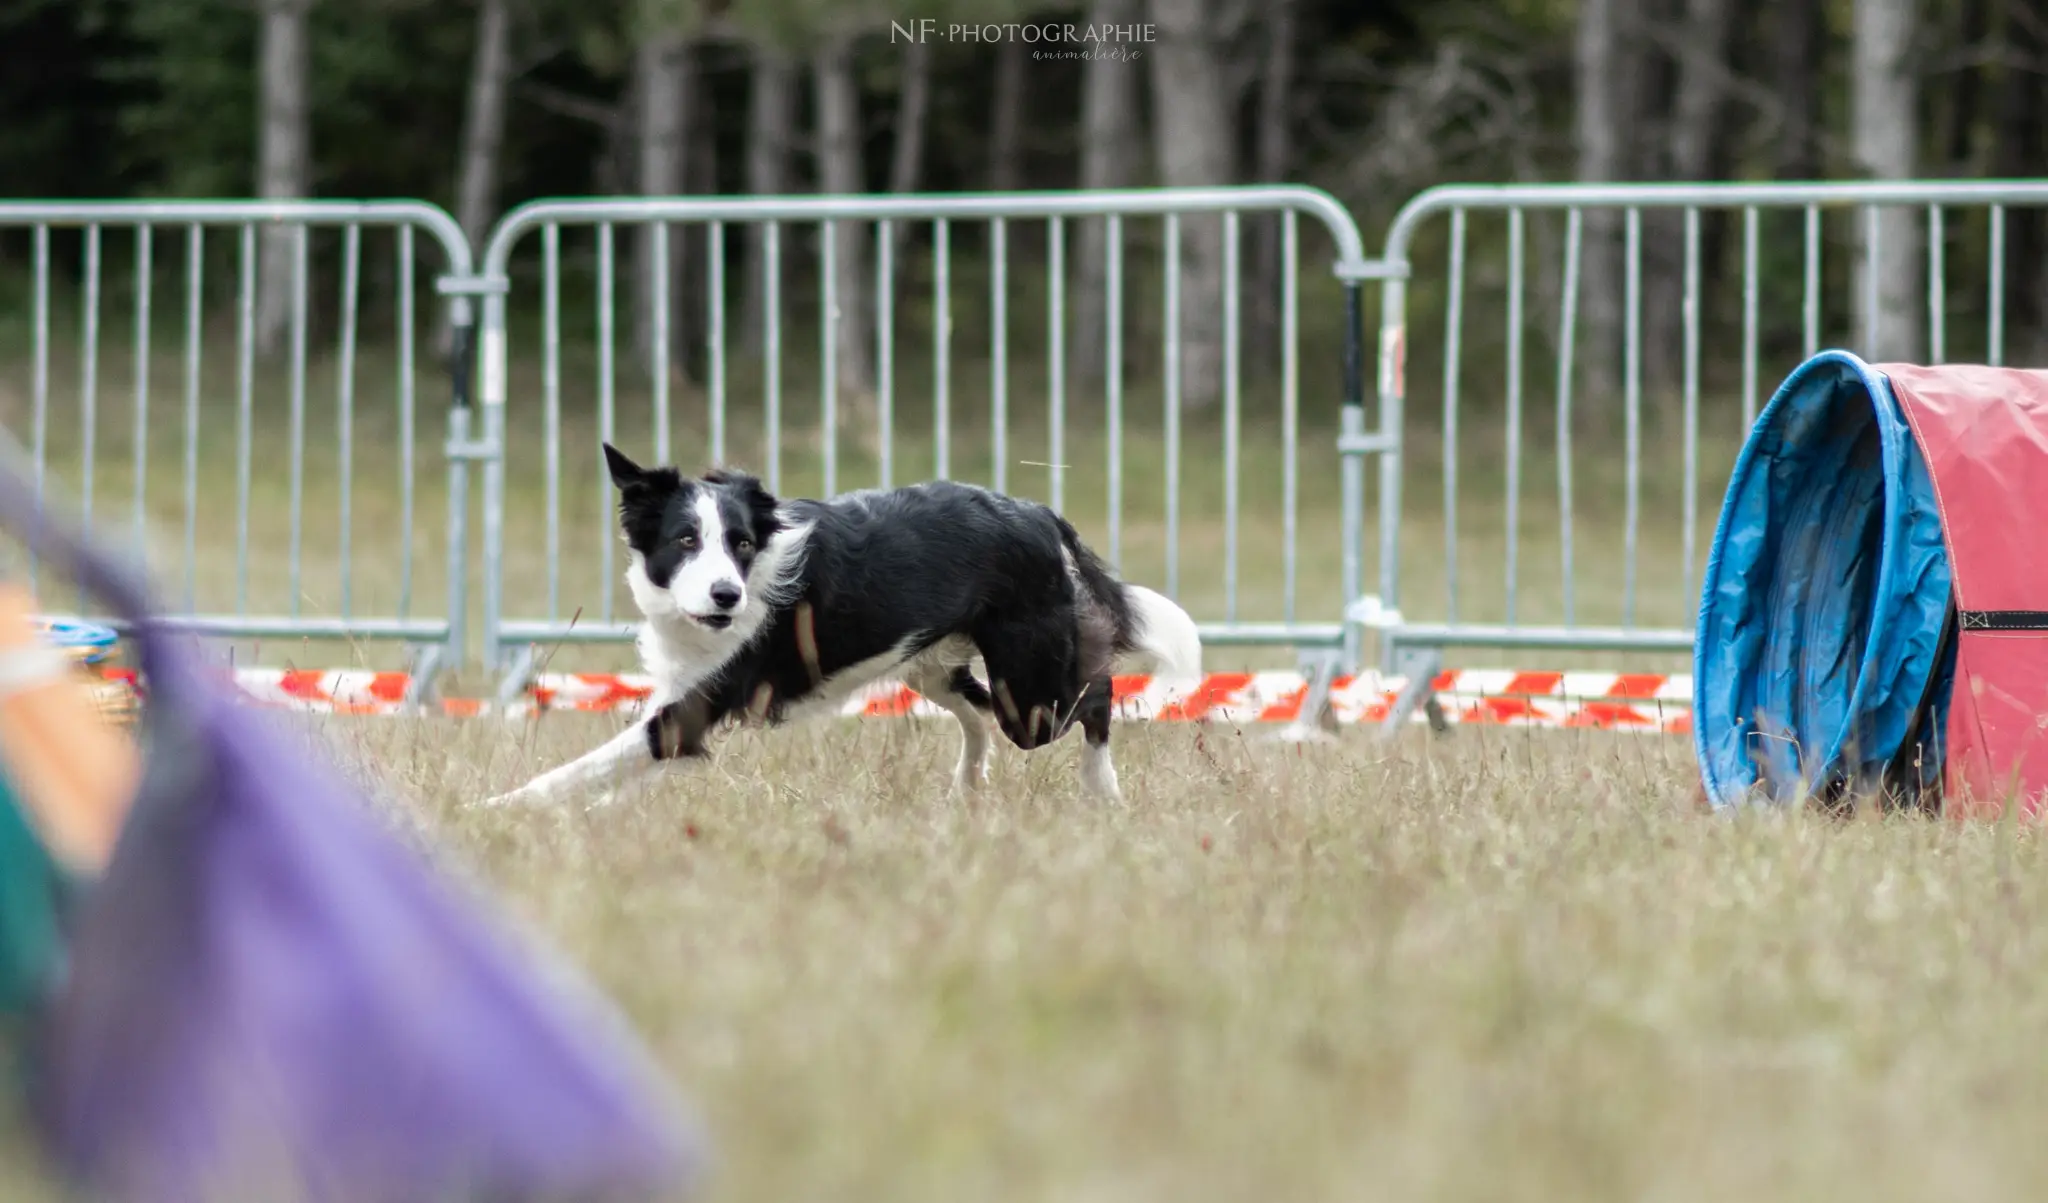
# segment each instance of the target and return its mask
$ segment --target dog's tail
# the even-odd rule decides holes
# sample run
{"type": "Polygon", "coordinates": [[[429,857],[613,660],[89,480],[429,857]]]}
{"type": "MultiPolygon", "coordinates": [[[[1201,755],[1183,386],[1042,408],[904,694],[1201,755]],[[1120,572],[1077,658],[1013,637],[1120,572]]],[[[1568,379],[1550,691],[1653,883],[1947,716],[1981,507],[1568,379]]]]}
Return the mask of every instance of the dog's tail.
{"type": "Polygon", "coordinates": [[[1160,593],[1139,585],[1119,584],[1129,607],[1130,627],[1125,639],[1132,652],[1125,659],[1138,660],[1151,671],[1173,677],[1197,677],[1201,676],[1202,648],[1196,624],[1182,608],[1160,593]]]}

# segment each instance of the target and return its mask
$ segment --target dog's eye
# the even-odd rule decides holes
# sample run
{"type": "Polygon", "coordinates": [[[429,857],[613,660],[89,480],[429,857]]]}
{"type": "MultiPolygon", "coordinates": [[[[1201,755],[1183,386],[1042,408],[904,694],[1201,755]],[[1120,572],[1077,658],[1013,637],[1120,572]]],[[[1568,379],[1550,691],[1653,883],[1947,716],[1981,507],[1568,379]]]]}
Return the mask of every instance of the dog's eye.
{"type": "Polygon", "coordinates": [[[686,534],[680,537],[679,543],[682,549],[689,551],[697,550],[699,540],[695,534],[686,534]]]}
{"type": "Polygon", "coordinates": [[[752,552],[754,546],[753,542],[749,539],[742,537],[735,542],[735,551],[740,554],[746,554],[752,552]]]}

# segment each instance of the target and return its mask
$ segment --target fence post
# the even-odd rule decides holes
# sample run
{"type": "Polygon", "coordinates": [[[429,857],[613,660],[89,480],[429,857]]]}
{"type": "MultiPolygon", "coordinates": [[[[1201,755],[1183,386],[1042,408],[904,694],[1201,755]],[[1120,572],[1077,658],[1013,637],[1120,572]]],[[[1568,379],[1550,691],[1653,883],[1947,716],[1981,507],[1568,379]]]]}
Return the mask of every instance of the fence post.
{"type": "Polygon", "coordinates": [[[484,279],[483,323],[480,336],[483,437],[481,448],[483,463],[483,590],[484,596],[482,661],[493,673],[503,664],[504,650],[501,644],[505,464],[504,460],[508,365],[506,294],[508,282],[501,274],[484,279]]]}
{"type": "MultiPolygon", "coordinates": [[[[1341,606],[1348,606],[1360,595],[1362,584],[1362,542],[1364,526],[1364,463],[1361,455],[1347,452],[1342,457],[1340,468],[1341,541],[1341,606]]],[[[1345,310],[1342,356],[1342,401],[1340,421],[1340,438],[1347,441],[1364,436],[1366,420],[1363,401],[1362,280],[1349,278],[1344,282],[1345,310]]],[[[1360,635],[1356,627],[1346,623],[1342,652],[1344,668],[1352,672],[1358,667],[1360,635]]]]}
{"type": "Polygon", "coordinates": [[[453,340],[449,366],[451,377],[451,406],[447,418],[448,492],[448,574],[447,595],[449,667],[457,667],[467,658],[469,481],[467,451],[469,447],[475,340],[474,306],[468,296],[457,294],[449,298],[453,340]]]}

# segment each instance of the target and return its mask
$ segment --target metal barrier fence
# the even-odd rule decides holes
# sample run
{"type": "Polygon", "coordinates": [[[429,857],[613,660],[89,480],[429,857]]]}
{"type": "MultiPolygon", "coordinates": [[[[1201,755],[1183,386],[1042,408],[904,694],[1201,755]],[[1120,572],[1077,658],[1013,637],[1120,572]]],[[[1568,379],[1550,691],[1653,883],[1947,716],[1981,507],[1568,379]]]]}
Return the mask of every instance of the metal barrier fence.
{"type": "Polygon", "coordinates": [[[969,473],[1067,509],[1115,561],[1189,602],[1211,644],[1292,647],[1322,665],[1356,665],[1367,630],[1420,702],[1446,648],[1683,653],[1702,546],[1702,490],[1757,413],[1765,386],[1825,342],[1869,349],[1898,299],[1882,290],[1902,236],[1921,276],[1926,361],[1960,351],[1996,364],[2007,358],[2008,209],[2048,207],[2048,181],[1548,186],[1432,188],[1403,207],[1375,261],[1342,205],[1313,188],[1269,187],[984,195],[589,200],[533,203],[505,216],[476,261],[452,218],[422,202],[0,202],[0,259],[28,252],[27,322],[0,326],[28,346],[26,382],[0,381],[0,408],[24,410],[39,473],[67,473],[89,518],[112,463],[127,459],[126,525],[194,632],[232,637],[376,640],[413,645],[420,681],[464,658],[471,572],[478,572],[483,663],[521,679],[533,644],[623,641],[611,493],[594,452],[599,437],[687,463],[734,457],[790,492],[969,473]],[[455,353],[444,465],[417,454],[418,242],[438,249],[455,353]],[[619,231],[645,242],[653,326],[666,332],[686,304],[703,319],[701,343],[652,338],[644,378],[620,371],[619,231]],[[1280,247],[1272,378],[1247,385],[1242,242],[1250,220],[1276,222],[1280,247]],[[1302,377],[1302,216],[1323,231],[1339,296],[1312,301],[1313,318],[1342,310],[1342,363],[1302,377]],[[1095,364],[1071,356],[1075,247],[1101,248],[1105,303],[1095,364]],[[1331,408],[1338,420],[1334,538],[1301,521],[1326,446],[1302,422],[1331,408]],[[105,313],[126,297],[132,350],[125,415],[102,406],[105,313]],[[421,594],[418,516],[446,488],[446,583],[440,606],[421,594]],[[1220,354],[1221,396],[1213,418],[1183,403],[1196,321],[1220,354]],[[208,360],[209,266],[233,276],[233,364],[208,360]],[[1381,280],[1377,429],[1363,407],[1362,289],[1381,280]],[[866,382],[842,382],[848,288],[873,307],[866,382]],[[957,310],[983,307],[989,370],[981,385],[959,379],[957,310]],[[388,396],[366,382],[357,333],[387,316],[396,333],[388,396]],[[1404,532],[1404,474],[1441,471],[1442,515],[1404,532]],[[1526,554],[1541,508],[1523,489],[1546,467],[1555,478],[1555,557],[1526,554]],[[1378,593],[1365,594],[1366,460],[1379,459],[1378,593]],[[1184,477],[1182,443],[1209,421],[1220,444],[1219,480],[1184,477]],[[286,351],[276,361],[257,352],[258,305],[282,288],[286,351]],[[1442,436],[1406,416],[1410,370],[1434,383],[1442,436]],[[1334,562],[1329,611],[1298,609],[1304,567],[1334,562]],[[1587,420],[1620,427],[1620,455],[1587,457],[1573,442],[1587,420]],[[1411,298],[1443,305],[1442,343],[1420,357],[1411,298]],[[1476,380],[1498,368],[1501,416],[1460,414],[1476,380]],[[539,377],[514,376],[513,327],[533,321],[539,377]],[[481,560],[469,561],[470,464],[484,476],[481,560]],[[175,286],[183,319],[175,339],[160,339],[153,298],[175,286]],[[1552,382],[1549,435],[1530,431],[1534,370],[1552,382]],[[1011,396],[1044,396],[1044,422],[1028,431],[1010,419],[1011,396]],[[323,276],[339,284],[330,320],[315,320],[315,234],[323,276]],[[1586,524],[1586,499],[1610,490],[1621,499],[1618,523],[1586,524]],[[1496,344],[1466,317],[1493,295],[1503,303],[1496,344]],[[1955,287],[1951,259],[1984,263],[1982,286],[1955,287]],[[703,357],[704,383],[678,382],[674,357],[703,357]],[[473,432],[469,398],[473,328],[482,408],[473,432]],[[930,355],[904,355],[903,330],[923,323],[930,355]],[[1279,585],[1246,601],[1262,555],[1279,585]],[[703,266],[679,286],[668,261],[686,252],[703,266]],[[1213,294],[1188,285],[1195,262],[1216,270],[1213,294]],[[759,319],[749,342],[729,336],[733,314],[759,319]],[[564,336],[585,299],[590,343],[564,336]],[[1441,234],[1444,274],[1416,269],[1441,234]],[[308,412],[331,395],[331,440],[308,412]],[[357,530],[396,533],[362,555],[357,530]],[[365,256],[371,234],[390,236],[390,257],[365,256]],[[1098,471],[1069,454],[1097,439],[1098,471]],[[856,252],[874,256],[857,278],[840,268],[856,252]],[[389,440],[364,437],[365,423],[394,423],[389,440]],[[1665,355],[1668,399],[1647,368],[1665,355]],[[1589,391],[1606,371],[1616,395],[1589,391]]]}
{"type": "MultiPolygon", "coordinates": [[[[25,329],[29,378],[25,388],[0,389],[25,403],[39,490],[60,472],[90,525],[109,466],[126,438],[127,523],[138,558],[151,563],[177,627],[213,636],[397,641],[413,646],[418,682],[460,657],[466,589],[468,371],[458,355],[449,428],[446,592],[442,602],[415,604],[415,518],[420,488],[437,466],[417,453],[416,285],[421,240],[438,252],[445,283],[472,277],[470,249],[457,224],[437,207],[417,202],[8,202],[0,202],[0,247],[26,240],[32,292],[25,329]],[[378,391],[358,370],[366,233],[388,233],[392,255],[371,273],[388,284],[396,336],[395,378],[374,413],[361,399],[378,391]],[[101,349],[111,294],[126,293],[130,332],[127,421],[103,411],[101,349]],[[208,261],[232,264],[236,352],[231,372],[207,362],[208,261]],[[311,262],[316,231],[336,241],[341,294],[332,311],[332,353],[315,350],[311,262]],[[160,357],[155,300],[162,276],[174,276],[182,307],[174,354],[160,357]],[[395,463],[356,463],[356,425],[368,421],[395,422],[395,463]],[[310,366],[331,383],[333,426],[328,436],[309,430],[310,366]],[[53,352],[68,338],[57,314],[71,296],[76,265],[76,379],[53,352]],[[258,354],[259,294],[288,344],[281,358],[258,354]],[[380,533],[395,526],[398,537],[362,557],[354,552],[359,508],[380,533]],[[331,513],[331,544],[307,520],[308,501],[331,513]],[[259,260],[275,266],[259,290],[259,260]],[[233,524],[233,541],[209,534],[233,524]]],[[[472,307],[459,288],[445,288],[458,348],[469,344],[472,307]]]]}
{"type": "MultiPolygon", "coordinates": [[[[1347,637],[1342,621],[1302,621],[1296,612],[1301,425],[1298,217],[1314,218],[1329,237],[1345,315],[1343,364],[1308,389],[1308,403],[1340,417],[1346,436],[1393,454],[1399,443],[1364,437],[1360,284],[1375,273],[1350,214],[1326,193],[1296,186],[1065,193],[544,201],[513,210],[495,228],[480,258],[486,294],[480,338],[484,470],[482,636],[485,664],[506,667],[509,690],[530,672],[535,644],[628,641],[634,629],[617,615],[614,502],[595,448],[637,413],[653,460],[720,461],[758,428],[753,455],[740,458],[781,492],[798,449],[816,450],[810,483],[829,494],[853,485],[955,475],[952,448],[964,419],[987,421],[988,484],[1020,493],[1037,485],[1012,463],[1045,469],[1040,497],[1072,514],[1077,487],[1101,483],[1107,556],[1127,552],[1137,500],[1126,486],[1127,368],[1148,354],[1128,344],[1125,219],[1156,218],[1162,235],[1159,400],[1163,425],[1163,506],[1147,536],[1164,544],[1163,588],[1182,592],[1183,286],[1183,246],[1198,220],[1221,225],[1222,481],[1195,483],[1206,494],[1221,485],[1221,614],[1196,612],[1211,643],[1290,646],[1334,658],[1347,637]],[[678,419],[670,337],[652,338],[645,401],[623,404],[617,351],[618,230],[625,227],[659,266],[644,272],[656,331],[669,331],[675,306],[671,250],[700,256],[705,369],[702,401],[678,419]],[[1244,216],[1271,214],[1281,223],[1277,447],[1247,441],[1242,423],[1241,236],[1244,216]],[[1068,358],[1068,233],[1083,221],[1104,222],[1104,356],[1099,396],[1107,448],[1101,476],[1067,461],[1073,428],[1068,358]],[[914,233],[928,246],[930,459],[905,471],[898,443],[923,434],[898,419],[898,313],[922,298],[899,299],[898,258],[914,233]],[[1278,492],[1280,558],[1283,596],[1267,620],[1248,620],[1239,605],[1243,457],[1279,460],[1265,493],[1278,492]],[[985,407],[970,415],[954,403],[955,304],[974,287],[954,287],[976,267],[985,272],[990,368],[985,407]],[[513,385],[509,346],[515,248],[537,231],[541,380],[513,385]],[[595,282],[585,329],[595,328],[594,362],[570,370],[594,375],[595,401],[565,423],[563,297],[574,266],[595,282]],[[1012,361],[1012,317],[1025,273],[1011,274],[1012,252],[1031,241],[1043,247],[1043,374],[1012,361]],[[814,392],[785,388],[786,291],[813,301],[817,355],[814,392]],[[852,348],[873,356],[872,394],[855,397],[841,386],[848,341],[841,334],[849,285],[873,306],[874,332],[852,348]],[[1044,460],[1016,460],[1023,443],[1007,414],[1010,394],[1041,389],[1045,397],[1044,460]],[[815,290],[787,289],[785,232],[816,233],[815,290]],[[727,332],[736,284],[760,298],[758,345],[734,350],[727,332]],[[593,550],[596,562],[573,582],[600,594],[564,613],[563,564],[593,550]],[[872,226],[873,271],[843,279],[841,257],[868,251],[862,226],[872,226]],[[842,417],[857,402],[871,434],[841,448],[842,417]],[[728,240],[742,230],[753,238],[744,272],[727,272],[728,240]],[[987,254],[963,271],[952,249],[979,232],[987,254]],[[704,440],[679,457],[672,442],[685,426],[704,440]],[[743,358],[759,376],[742,390],[729,377],[743,358]],[[814,421],[791,422],[797,401],[814,397],[814,421]],[[857,460],[871,459],[873,476],[852,480],[857,460]],[[507,493],[511,477],[541,485],[507,493]],[[738,407],[758,402],[743,431],[738,407]],[[573,515],[565,543],[565,497],[573,515]]],[[[1316,548],[1342,564],[1341,598],[1331,597],[1331,617],[1360,589],[1364,464],[1352,457],[1339,470],[1343,529],[1316,548]]]]}
{"type": "MultiPolygon", "coordinates": [[[[1414,269],[1418,240],[1438,215],[1448,217],[1440,382],[1443,570],[1436,580],[1443,619],[1415,622],[1403,613],[1403,561],[1418,549],[1403,546],[1403,468],[1419,459],[1412,429],[1407,453],[1381,457],[1379,594],[1351,607],[1350,617],[1378,628],[1386,666],[1420,683],[1434,676],[1448,647],[1681,653],[1692,646],[1691,614],[1701,553],[1702,396],[1740,391],[1740,418],[1720,413],[1719,450],[1732,451],[1757,414],[1761,392],[1838,330],[1836,345],[1897,357],[1878,343],[1881,322],[1896,327],[1899,297],[1880,294],[1890,237],[1924,274],[1925,361],[1940,363],[1952,344],[1950,313],[1983,306],[1983,359],[1995,366],[2005,359],[2007,208],[2048,206],[2048,182],[1452,186],[1426,190],[1403,207],[1387,235],[1378,379],[1382,441],[1399,445],[1412,364],[1440,362],[1415,352],[1409,290],[1438,280],[1414,269]],[[1461,611],[1472,599],[1460,580],[1461,507],[1492,503],[1461,481],[1460,409],[1468,366],[1466,295],[1482,277],[1502,284],[1506,302],[1498,349],[1504,414],[1496,466],[1500,471],[1498,546],[1503,588],[1490,621],[1475,621],[1461,611]],[[1648,539],[1665,605],[1650,624],[1642,621],[1645,486],[1671,490],[1646,457],[1644,363],[1671,324],[1678,326],[1677,433],[1677,520],[1648,539]],[[1538,449],[1528,433],[1529,249],[1538,220],[1561,224],[1557,292],[1552,445],[1538,449]],[[1574,455],[1573,435],[1586,407],[1623,428],[1621,531],[1615,555],[1586,556],[1577,534],[1584,509],[1574,483],[1589,467],[1574,455]],[[1719,258],[1741,264],[1723,310],[1739,310],[1740,372],[1716,384],[1703,373],[1703,328],[1713,301],[1703,282],[1709,221],[1736,221],[1740,249],[1719,258]],[[1586,396],[1588,270],[1598,232],[1620,272],[1619,353],[1619,397],[1586,396]],[[1533,447],[1554,458],[1558,589],[1532,601],[1522,552],[1529,501],[1521,495],[1533,447]],[[1782,245],[1765,240],[1764,225],[1787,216],[1797,221],[1798,342],[1763,371],[1760,308],[1792,275],[1760,266],[1782,245]],[[1505,227],[1500,256],[1476,271],[1469,262],[1477,214],[1498,214],[1505,227]],[[1951,287],[1946,259],[1981,252],[1986,262],[1982,292],[1951,287]],[[1646,300],[1661,284],[1677,302],[1665,329],[1644,331],[1646,300]],[[1846,244],[1857,280],[1846,290],[1826,283],[1846,244]],[[1602,624],[1582,621],[1589,601],[1599,601],[1615,618],[1602,624]],[[1846,293],[1862,311],[1844,320],[1827,302],[1846,293]],[[1645,278],[1646,257],[1673,270],[1645,278]],[[1645,223],[1664,220],[1674,227],[1660,236],[1645,223]]],[[[1395,708],[1392,725],[1428,694],[1423,685],[1395,708]]],[[[1716,484],[1704,514],[1710,525],[1720,494],[1716,484]]]]}

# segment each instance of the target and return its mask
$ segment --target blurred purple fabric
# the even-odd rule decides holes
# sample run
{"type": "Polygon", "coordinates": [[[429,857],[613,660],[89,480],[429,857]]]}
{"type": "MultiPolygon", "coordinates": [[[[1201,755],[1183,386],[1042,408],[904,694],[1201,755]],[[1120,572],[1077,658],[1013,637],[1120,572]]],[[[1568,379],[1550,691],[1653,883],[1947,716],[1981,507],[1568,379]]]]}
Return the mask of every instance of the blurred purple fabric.
{"type": "Polygon", "coordinates": [[[693,1184],[703,1160],[700,1139],[620,1020],[542,951],[493,921],[383,826],[352,785],[269,717],[240,707],[206,677],[192,655],[149,622],[140,590],[68,530],[52,527],[12,470],[0,472],[0,521],[25,530],[133,623],[149,688],[145,780],[106,877],[86,896],[70,934],[69,969],[39,1031],[30,1106],[58,1163],[97,1195],[122,1203],[195,1203],[219,1199],[351,1203],[671,1198],[693,1184]]]}

